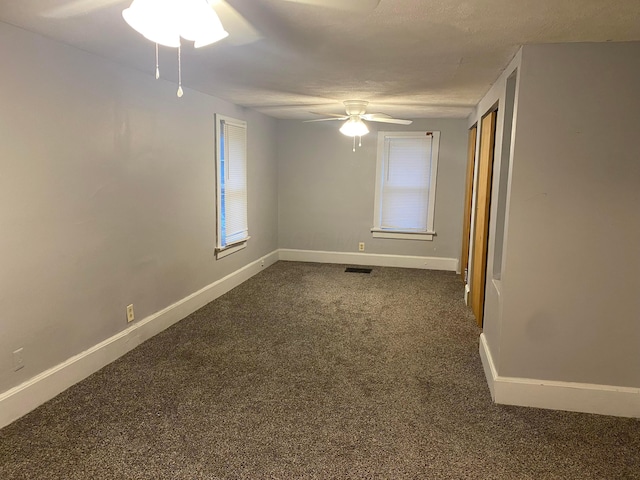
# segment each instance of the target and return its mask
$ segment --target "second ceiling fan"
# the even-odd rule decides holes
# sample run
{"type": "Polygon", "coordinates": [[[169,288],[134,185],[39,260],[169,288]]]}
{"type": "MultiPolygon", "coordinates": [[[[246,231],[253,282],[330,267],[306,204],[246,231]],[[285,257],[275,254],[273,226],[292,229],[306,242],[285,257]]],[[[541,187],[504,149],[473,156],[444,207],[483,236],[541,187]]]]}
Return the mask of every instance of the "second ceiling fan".
{"type": "Polygon", "coordinates": [[[304,122],[345,121],[339,130],[343,134],[354,138],[354,146],[353,150],[355,153],[355,137],[360,137],[360,147],[361,145],[361,137],[370,132],[365,121],[405,125],[410,125],[413,120],[398,119],[382,113],[365,113],[369,102],[361,100],[348,100],[344,102],[346,114],[328,114],[330,117],[311,120],[307,120],[304,122]]]}

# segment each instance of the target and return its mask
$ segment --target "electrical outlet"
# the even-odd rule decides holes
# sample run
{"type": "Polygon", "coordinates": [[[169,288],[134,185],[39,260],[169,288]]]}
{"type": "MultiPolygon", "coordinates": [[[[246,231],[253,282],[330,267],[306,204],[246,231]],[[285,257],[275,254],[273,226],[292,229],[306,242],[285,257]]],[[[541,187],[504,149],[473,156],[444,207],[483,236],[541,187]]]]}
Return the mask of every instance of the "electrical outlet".
{"type": "Polygon", "coordinates": [[[25,366],[24,361],[23,349],[22,347],[13,352],[13,367],[14,371],[17,371],[21,369],[25,366]]]}
{"type": "Polygon", "coordinates": [[[359,251],[365,251],[365,244],[364,242],[360,242],[358,246],[359,251]]]}
{"type": "Polygon", "coordinates": [[[135,318],[134,313],[134,309],[133,304],[131,304],[126,307],[127,322],[131,322],[134,321],[135,318]]]}

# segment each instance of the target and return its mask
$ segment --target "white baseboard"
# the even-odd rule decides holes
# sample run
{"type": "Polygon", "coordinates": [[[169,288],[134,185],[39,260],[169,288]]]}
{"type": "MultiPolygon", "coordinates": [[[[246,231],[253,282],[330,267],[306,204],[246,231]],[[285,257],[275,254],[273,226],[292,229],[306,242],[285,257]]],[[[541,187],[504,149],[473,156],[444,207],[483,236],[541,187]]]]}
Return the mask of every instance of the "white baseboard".
{"type": "MultiPolygon", "coordinates": [[[[325,252],[284,249],[272,252],[156,313],[140,321],[89,349],[5,392],[0,395],[0,428],[4,427],[125,354],[143,342],[176,323],[203,306],[244,282],[265,268],[280,260],[431,269],[456,271],[458,259],[334,252],[325,252]]],[[[480,338],[480,353],[488,384],[495,402],[499,403],[640,418],[640,389],[633,388],[503,377],[498,375],[483,333],[480,338]]]]}
{"type": "Polygon", "coordinates": [[[556,381],[511,377],[503,377],[498,374],[485,337],[482,333],[480,339],[480,354],[487,382],[494,402],[503,404],[599,414],[625,417],[640,418],[640,388],[556,381]]]}
{"type": "Polygon", "coordinates": [[[458,259],[452,258],[429,257],[363,253],[316,251],[309,250],[279,249],[280,260],[319,263],[362,265],[392,267],[427,269],[436,270],[457,271],[458,265],[458,259]]]}
{"type": "Polygon", "coordinates": [[[279,257],[278,251],[274,251],[158,312],[135,323],[126,329],[89,349],[5,392],[0,395],[0,428],[4,427],[115,360],[145,341],[186,317],[195,311],[239,285],[264,269],[278,261],[279,257]]]}

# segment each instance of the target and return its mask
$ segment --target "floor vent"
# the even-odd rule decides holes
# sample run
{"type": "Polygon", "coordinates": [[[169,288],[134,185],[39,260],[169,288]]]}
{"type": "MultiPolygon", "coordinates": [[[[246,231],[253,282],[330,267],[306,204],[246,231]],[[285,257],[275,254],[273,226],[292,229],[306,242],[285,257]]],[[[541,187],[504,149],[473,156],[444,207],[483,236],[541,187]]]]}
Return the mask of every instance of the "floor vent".
{"type": "Polygon", "coordinates": [[[345,271],[345,272],[352,273],[358,273],[369,274],[373,271],[372,270],[371,268],[361,268],[347,267],[345,271]]]}

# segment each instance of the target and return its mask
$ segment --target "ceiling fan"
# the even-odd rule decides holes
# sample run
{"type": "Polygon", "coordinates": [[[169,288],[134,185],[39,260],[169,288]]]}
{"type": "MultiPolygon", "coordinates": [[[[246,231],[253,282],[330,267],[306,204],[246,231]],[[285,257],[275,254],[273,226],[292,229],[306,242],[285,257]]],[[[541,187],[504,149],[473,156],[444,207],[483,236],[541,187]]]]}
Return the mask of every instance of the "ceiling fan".
{"type": "MultiPolygon", "coordinates": [[[[216,13],[229,36],[224,42],[234,46],[250,44],[262,38],[257,29],[247,20],[243,17],[233,5],[241,6],[244,0],[200,0],[204,3],[208,4],[216,13]]],[[[121,3],[123,8],[131,4],[131,0],[56,0],[57,5],[43,12],[44,17],[56,19],[64,19],[86,15],[121,3]]],[[[278,0],[279,2],[303,4],[317,7],[328,8],[348,12],[366,13],[374,10],[381,1],[379,0],[278,0]]],[[[155,0],[159,4],[171,2],[169,0],[155,0]]]]}
{"type": "Polygon", "coordinates": [[[345,106],[346,115],[336,114],[329,114],[330,117],[310,120],[306,120],[305,123],[329,121],[344,121],[344,124],[340,127],[339,131],[343,134],[354,138],[354,145],[353,150],[355,153],[355,137],[360,137],[360,141],[359,146],[361,146],[361,137],[369,133],[369,129],[364,121],[405,125],[410,125],[413,120],[397,119],[383,113],[373,113],[367,114],[366,111],[369,102],[361,100],[348,100],[343,102],[345,106]]]}
{"type": "MultiPolygon", "coordinates": [[[[159,78],[158,53],[158,44],[178,49],[178,98],[183,95],[181,80],[181,38],[191,41],[196,49],[219,41],[228,37],[227,43],[237,46],[249,44],[261,39],[263,35],[231,5],[242,7],[243,2],[254,0],[132,0],[130,6],[122,11],[123,18],[131,27],[156,45],[156,78],[159,78]]],[[[130,1],[118,0],[47,0],[57,2],[58,5],[42,12],[44,17],[55,19],[64,19],[86,15],[95,11],[122,4],[127,5],[130,1]]],[[[373,11],[381,0],[267,0],[270,1],[295,3],[361,13],[373,11]]]]}

